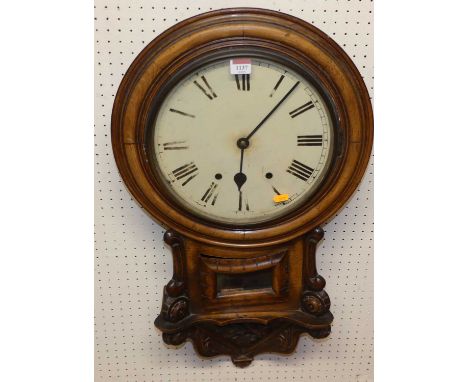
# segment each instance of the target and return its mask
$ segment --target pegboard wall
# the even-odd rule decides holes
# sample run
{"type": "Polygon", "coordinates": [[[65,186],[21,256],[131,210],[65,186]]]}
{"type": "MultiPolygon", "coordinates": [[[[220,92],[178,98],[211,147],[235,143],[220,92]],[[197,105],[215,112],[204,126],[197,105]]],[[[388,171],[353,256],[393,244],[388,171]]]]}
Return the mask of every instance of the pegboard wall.
{"type": "Polygon", "coordinates": [[[156,36],[179,21],[206,11],[222,8],[244,6],[272,9],[293,15],[313,24],[333,38],[351,57],[360,71],[372,97],[373,89],[373,0],[222,0],[174,1],[142,0],[96,0],[95,7],[95,336],[95,381],[296,381],[371,381],[373,372],[373,164],[372,160],[357,192],[344,209],[324,227],[325,237],[318,249],[317,266],[327,281],[326,289],[331,297],[331,310],[335,317],[331,334],[327,339],[315,340],[308,336],[302,337],[295,352],[288,357],[268,354],[256,356],[254,362],[246,369],[235,368],[228,357],[205,359],[198,358],[189,342],[176,350],[165,345],[153,322],[161,307],[163,287],[172,277],[172,255],[162,241],[163,229],[149,218],[131,196],[122,183],[113,158],[110,136],[111,113],[114,97],[124,73],[140,51],[156,36]]]}

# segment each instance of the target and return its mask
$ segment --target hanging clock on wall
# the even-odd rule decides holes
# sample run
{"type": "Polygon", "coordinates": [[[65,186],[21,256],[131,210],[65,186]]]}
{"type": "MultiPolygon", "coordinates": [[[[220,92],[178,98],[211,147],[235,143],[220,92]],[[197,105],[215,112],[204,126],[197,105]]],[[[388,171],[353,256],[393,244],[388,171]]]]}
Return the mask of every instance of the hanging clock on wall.
{"type": "Polygon", "coordinates": [[[256,354],[267,352],[291,353],[295,348],[300,334],[305,332],[316,338],[326,337],[330,332],[333,318],[324,280],[317,272],[315,257],[316,247],[324,234],[320,226],[336,214],[354,192],[364,174],[372,147],[372,110],[367,91],[358,70],[342,49],[320,30],[297,18],[273,11],[249,8],[236,8],[205,13],[179,23],[152,41],[139,55],[124,76],[115,99],[112,120],[112,145],[119,171],[128,189],[152,218],[168,229],[163,238],[173,251],[174,275],[164,289],[163,307],[155,322],[167,344],[178,345],[190,339],[198,353],[204,356],[229,355],[237,366],[247,366],[256,354]]]}

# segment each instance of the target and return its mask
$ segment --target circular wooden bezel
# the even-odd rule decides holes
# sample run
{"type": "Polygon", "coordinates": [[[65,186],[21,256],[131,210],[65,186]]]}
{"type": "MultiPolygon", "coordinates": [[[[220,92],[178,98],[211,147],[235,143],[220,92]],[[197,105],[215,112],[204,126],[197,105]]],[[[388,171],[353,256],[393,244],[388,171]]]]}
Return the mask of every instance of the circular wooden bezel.
{"type": "Polygon", "coordinates": [[[134,197],[152,217],[161,224],[195,240],[215,245],[243,247],[255,247],[279,244],[293,239],[322,224],[336,213],[346,202],[357,187],[364,173],[371,153],[373,132],[372,109],[366,87],[357,69],[343,50],[325,34],[311,25],[297,18],[274,11],[250,8],[234,8],[210,12],[180,22],[153,40],[137,57],[123,78],[116,96],[112,116],[112,143],[115,159],[122,178],[134,197]],[[248,226],[225,225],[211,222],[193,214],[182,207],[170,196],[150,164],[151,158],[148,130],[158,105],[164,97],[173,81],[199,63],[212,59],[229,50],[236,54],[242,50],[258,52],[295,66],[296,70],[317,85],[327,99],[335,117],[335,151],[332,165],[322,185],[307,202],[287,215],[259,224],[248,226]]]}
{"type": "MultiPolygon", "coordinates": [[[[210,224],[215,228],[223,227],[227,228],[244,229],[265,228],[266,224],[278,224],[294,216],[300,208],[306,208],[320,199],[342,164],[341,148],[343,147],[343,136],[339,121],[344,114],[343,110],[334,102],[334,98],[339,97],[332,84],[321,79],[320,68],[314,66],[312,61],[307,67],[301,64],[299,56],[291,56],[283,49],[270,42],[243,38],[239,39],[230,39],[228,45],[223,41],[214,43],[191,52],[178,62],[178,66],[176,70],[156,83],[146,95],[142,108],[141,119],[138,124],[142,136],[141,141],[145,140],[146,156],[142,158],[143,165],[153,181],[153,187],[159,190],[170,204],[173,197],[171,190],[164,178],[157,168],[157,158],[153,138],[156,118],[161,106],[167,95],[178,82],[205,66],[221,60],[227,61],[231,58],[242,57],[248,57],[254,59],[268,59],[295,71],[315,87],[322,97],[331,113],[333,128],[333,142],[331,152],[330,166],[319,186],[307,200],[301,201],[292,212],[270,219],[269,223],[245,223],[231,224],[207,220],[206,224],[210,224]]],[[[185,209],[175,201],[174,208],[185,209]]],[[[193,212],[193,219],[201,216],[193,212]]]]}

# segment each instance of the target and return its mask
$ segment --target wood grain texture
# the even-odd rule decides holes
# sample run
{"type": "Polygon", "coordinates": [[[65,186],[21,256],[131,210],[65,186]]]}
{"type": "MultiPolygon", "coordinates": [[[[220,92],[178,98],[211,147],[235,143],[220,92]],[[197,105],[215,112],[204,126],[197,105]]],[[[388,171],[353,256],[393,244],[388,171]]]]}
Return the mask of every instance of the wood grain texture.
{"type": "Polygon", "coordinates": [[[165,238],[170,237],[174,258],[174,277],[164,289],[163,305],[160,314],[155,321],[156,327],[162,331],[164,340],[167,344],[179,345],[190,339],[199,354],[208,357],[224,354],[230,355],[235,365],[243,367],[248,365],[256,354],[267,352],[291,353],[296,346],[299,335],[305,332],[316,338],[326,337],[330,333],[333,316],[330,312],[330,299],[324,290],[325,280],[317,273],[315,253],[318,242],[323,238],[322,228],[317,228],[310,235],[293,240],[286,245],[253,249],[235,248],[227,249],[186,238],[182,239],[172,232],[166,233],[165,238]],[[246,290],[231,294],[220,295],[216,275],[230,273],[240,277],[259,269],[253,265],[257,262],[262,269],[268,266],[273,269],[271,290],[246,290]],[[188,287],[179,289],[179,295],[169,294],[170,286],[177,285],[174,280],[180,276],[180,269],[186,266],[187,271],[180,284],[188,287]],[[182,259],[184,264],[180,265],[177,259],[182,259]]]}
{"type": "Polygon", "coordinates": [[[239,367],[247,367],[253,360],[255,355],[267,352],[273,352],[281,354],[289,354],[293,352],[297,344],[300,335],[305,332],[316,338],[324,338],[330,334],[330,325],[326,324],[309,330],[286,320],[277,320],[268,325],[251,323],[247,324],[233,324],[222,326],[204,324],[194,326],[186,330],[172,334],[164,333],[163,338],[167,344],[178,345],[189,339],[193,342],[194,348],[200,356],[211,357],[222,355],[229,355],[233,363],[239,367]]]}
{"type": "Polygon", "coordinates": [[[320,226],[343,206],[357,187],[365,171],[372,147],[373,126],[372,111],[367,91],[358,70],[342,49],[320,30],[299,19],[274,11],[246,8],[235,8],[206,13],[181,22],[157,37],[139,54],[124,77],[117,93],[112,116],[112,143],[116,162],[123,180],[134,197],[155,220],[169,229],[164,238],[172,249],[174,265],[173,279],[165,286],[162,309],[154,324],[163,332],[163,339],[167,344],[178,345],[191,338],[196,350],[203,356],[228,354],[237,366],[247,366],[256,354],[267,352],[291,353],[301,333],[306,332],[318,339],[329,335],[333,316],[330,312],[330,299],[324,289],[326,280],[316,272],[316,247],[324,235],[320,226]],[[177,81],[198,67],[220,59],[247,54],[252,57],[264,57],[290,67],[315,85],[323,96],[334,116],[334,147],[332,163],[324,181],[308,201],[287,215],[260,224],[239,226],[212,223],[186,210],[174,200],[152,164],[155,160],[150,135],[153,121],[164,98],[177,81]],[[272,290],[251,290],[220,295],[217,274],[236,274],[237,278],[260,269],[272,269],[272,290]]]}
{"type": "Polygon", "coordinates": [[[115,158],[121,175],[130,192],[149,214],[162,225],[190,238],[217,245],[231,247],[259,247],[278,244],[289,241],[312,230],[334,215],[348,200],[358,185],[365,171],[372,147],[373,126],[372,111],[367,91],[358,70],[342,49],[320,30],[299,19],[274,11],[238,8],[210,12],[184,21],[171,28],[152,41],[139,55],[132,64],[123,79],[116,96],[112,118],[112,141],[115,158]],[[210,223],[182,208],[171,196],[152,166],[151,142],[148,138],[148,132],[159,104],[170,89],[171,82],[200,65],[223,56],[227,57],[247,51],[292,66],[302,75],[313,82],[331,104],[336,120],[334,128],[338,148],[334,154],[334,162],[322,185],[307,203],[285,216],[260,224],[242,227],[210,223]]]}

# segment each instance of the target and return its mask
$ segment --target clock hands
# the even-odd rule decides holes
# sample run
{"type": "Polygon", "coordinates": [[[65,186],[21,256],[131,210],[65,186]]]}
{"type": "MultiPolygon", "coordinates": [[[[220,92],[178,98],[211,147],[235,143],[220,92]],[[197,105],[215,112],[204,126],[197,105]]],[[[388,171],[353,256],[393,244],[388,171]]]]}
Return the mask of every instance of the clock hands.
{"type": "Polygon", "coordinates": [[[243,147],[241,150],[240,169],[240,171],[234,175],[234,181],[236,184],[239,190],[239,192],[242,186],[246,181],[247,180],[247,176],[242,172],[243,167],[244,149],[243,147]]]}
{"type": "Polygon", "coordinates": [[[244,152],[245,148],[247,148],[249,144],[248,140],[244,139],[245,138],[240,138],[237,143],[241,150],[240,164],[240,168],[239,172],[234,175],[234,181],[236,184],[238,188],[239,194],[239,211],[242,210],[242,193],[241,188],[243,184],[247,181],[247,176],[242,172],[243,168],[243,164],[244,152]]]}
{"type": "MultiPolygon", "coordinates": [[[[297,81],[295,84],[286,94],[264,118],[250,133],[246,138],[242,138],[248,141],[260,128],[269,118],[279,107],[289,96],[295,89],[298,85],[299,85],[300,81],[297,81]]],[[[239,143],[240,139],[238,142],[239,147],[239,143]]]]}
{"type": "Polygon", "coordinates": [[[297,81],[293,86],[274,107],[261,121],[245,138],[241,138],[237,140],[237,145],[241,150],[240,164],[240,168],[239,172],[235,174],[233,179],[236,184],[238,188],[239,194],[239,212],[242,208],[242,193],[241,188],[247,180],[247,176],[243,172],[243,168],[244,150],[249,147],[249,140],[260,128],[270,117],[289,96],[295,89],[299,85],[300,81],[297,81]]]}

